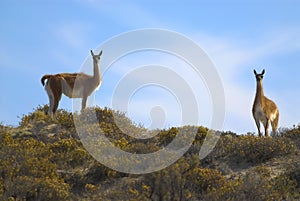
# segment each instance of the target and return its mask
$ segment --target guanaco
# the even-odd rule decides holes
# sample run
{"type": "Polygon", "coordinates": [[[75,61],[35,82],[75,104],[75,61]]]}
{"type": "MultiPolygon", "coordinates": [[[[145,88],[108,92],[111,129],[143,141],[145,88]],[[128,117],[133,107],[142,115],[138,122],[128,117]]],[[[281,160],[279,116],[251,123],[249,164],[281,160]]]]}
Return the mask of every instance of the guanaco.
{"type": "Polygon", "coordinates": [[[260,130],[260,123],[261,121],[265,129],[265,136],[268,136],[268,129],[270,122],[272,126],[272,131],[274,135],[277,131],[279,118],[279,112],[278,108],[275,103],[271,100],[264,96],[263,88],[263,84],[262,83],[265,70],[264,70],[259,74],[258,74],[255,69],[254,72],[256,80],[256,93],[252,110],[252,112],[258,131],[259,136],[263,136],[260,130]]]}
{"type": "Polygon", "coordinates": [[[82,98],[82,110],[86,108],[86,104],[88,96],[101,84],[102,78],[100,72],[100,56],[102,55],[102,51],[98,54],[95,55],[91,49],[91,53],[93,61],[93,75],[88,75],[84,73],[63,73],[51,75],[51,74],[44,75],[41,79],[42,86],[44,86],[49,98],[49,108],[48,113],[52,119],[55,119],[57,109],[61,98],[63,94],[70,98],[82,98]],[[45,85],[45,80],[47,81],[45,85]]]}

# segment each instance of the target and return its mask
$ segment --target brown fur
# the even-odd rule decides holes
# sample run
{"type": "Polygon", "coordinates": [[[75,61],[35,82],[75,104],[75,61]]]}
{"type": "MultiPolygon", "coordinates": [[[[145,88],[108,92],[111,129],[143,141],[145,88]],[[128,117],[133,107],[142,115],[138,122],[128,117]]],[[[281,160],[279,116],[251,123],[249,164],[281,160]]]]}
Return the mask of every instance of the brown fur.
{"type": "Polygon", "coordinates": [[[265,136],[268,136],[268,129],[270,122],[272,126],[272,131],[274,135],[277,131],[278,127],[279,115],[279,111],[275,103],[271,100],[264,96],[264,95],[262,82],[265,71],[264,69],[259,75],[254,69],[254,73],[256,78],[257,87],[256,90],[256,94],[253,105],[252,112],[258,131],[260,137],[262,135],[260,129],[260,123],[261,121],[265,129],[265,136]]]}
{"type": "Polygon", "coordinates": [[[82,98],[82,111],[86,106],[87,97],[98,87],[102,80],[100,72],[100,64],[99,66],[100,58],[102,54],[102,50],[97,56],[91,50],[91,54],[93,58],[93,64],[94,72],[93,76],[82,73],[65,73],[50,75],[49,74],[45,75],[41,78],[41,82],[43,86],[45,86],[49,99],[49,109],[48,113],[53,117],[53,115],[55,116],[56,111],[58,107],[62,94],[63,94],[70,98],[82,98]],[[45,84],[45,79],[47,81],[45,84]]]}

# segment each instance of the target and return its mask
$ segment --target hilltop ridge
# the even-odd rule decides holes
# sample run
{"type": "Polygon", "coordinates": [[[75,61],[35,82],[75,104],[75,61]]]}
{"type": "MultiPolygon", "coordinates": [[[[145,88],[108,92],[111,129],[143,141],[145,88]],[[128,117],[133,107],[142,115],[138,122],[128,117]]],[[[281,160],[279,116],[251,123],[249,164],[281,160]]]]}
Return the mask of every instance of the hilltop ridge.
{"type": "Polygon", "coordinates": [[[197,133],[194,141],[190,148],[177,162],[162,170],[147,174],[135,175],[118,172],[107,167],[95,160],[83,146],[77,134],[73,119],[73,114],[64,110],[58,110],[57,122],[53,122],[44,112],[47,108],[47,104],[37,108],[22,117],[18,127],[0,125],[0,200],[84,200],[88,201],[93,200],[300,200],[300,126],[282,131],[279,136],[266,138],[262,138],[251,135],[240,135],[230,132],[221,132],[221,136],[213,151],[204,160],[199,160],[198,153],[209,129],[201,126],[189,126],[152,131],[137,125],[128,118],[124,113],[107,108],[89,108],[84,111],[85,115],[84,124],[92,132],[100,127],[108,139],[117,147],[128,152],[141,154],[154,152],[169,144],[177,135],[180,128],[186,136],[195,128],[197,133]],[[153,132],[158,133],[152,139],[137,139],[133,137],[146,132],[153,132]],[[98,123],[91,122],[88,116],[96,113],[98,123]],[[118,126],[114,121],[118,117],[118,126]],[[122,130],[118,127],[122,124],[122,130]],[[125,133],[131,133],[131,137],[125,133]]]}

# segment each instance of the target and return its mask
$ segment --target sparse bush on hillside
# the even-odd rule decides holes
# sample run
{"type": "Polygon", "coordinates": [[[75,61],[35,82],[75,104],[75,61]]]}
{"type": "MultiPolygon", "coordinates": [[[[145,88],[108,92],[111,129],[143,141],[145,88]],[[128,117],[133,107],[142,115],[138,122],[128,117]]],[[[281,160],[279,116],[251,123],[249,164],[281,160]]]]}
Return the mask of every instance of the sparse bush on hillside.
{"type": "Polygon", "coordinates": [[[25,127],[32,123],[41,122],[48,123],[52,120],[46,115],[45,116],[45,112],[48,111],[48,105],[44,105],[44,106],[39,105],[38,107],[34,109],[34,111],[27,114],[28,115],[23,115],[19,124],[21,127],[25,127]]]}
{"type": "Polygon", "coordinates": [[[51,162],[52,160],[57,166],[57,168],[62,169],[66,169],[75,168],[79,166],[81,166],[87,161],[91,159],[91,156],[81,144],[79,140],[76,140],[72,138],[68,138],[70,139],[62,139],[53,143],[49,144],[49,148],[53,154],[51,158],[51,162]]]}
{"type": "Polygon", "coordinates": [[[40,142],[34,139],[22,140],[14,139],[13,140],[9,134],[1,133],[0,137],[1,139],[0,156],[0,173],[1,177],[2,195],[1,200],[6,200],[10,197],[29,200],[31,199],[50,200],[67,200],[70,194],[69,189],[69,185],[63,182],[57,174],[56,167],[50,160],[52,153],[43,142],[40,142]]]}
{"type": "Polygon", "coordinates": [[[258,167],[253,171],[248,173],[242,177],[237,180],[228,182],[223,186],[217,189],[215,188],[210,189],[206,195],[204,196],[204,200],[219,201],[228,201],[243,200],[247,201],[258,200],[266,201],[273,200],[296,200],[300,198],[299,189],[295,186],[295,182],[296,181],[285,175],[280,175],[274,178],[270,178],[270,174],[269,170],[262,167],[258,167]]]}
{"type": "Polygon", "coordinates": [[[287,155],[296,152],[297,148],[293,141],[288,138],[284,137],[278,137],[274,138],[268,137],[263,137],[263,138],[251,135],[241,136],[234,137],[230,135],[226,135],[221,137],[218,142],[214,150],[210,155],[209,158],[227,158],[238,163],[243,162],[247,162],[256,164],[261,163],[273,158],[287,155]]]}
{"type": "MultiPolygon", "coordinates": [[[[75,118],[80,117],[85,134],[82,138],[99,137],[86,144],[90,148],[106,156],[110,155],[100,148],[104,143],[99,136],[100,132],[117,147],[125,151],[138,154],[152,153],[170,144],[181,131],[183,139],[188,139],[192,133],[196,132],[195,138],[188,152],[176,162],[170,166],[162,170],[144,175],[130,175],[118,172],[107,167],[96,161],[83,146],[76,132],[73,120],[73,114],[64,110],[58,110],[57,115],[57,122],[53,122],[44,112],[49,106],[45,105],[22,117],[19,126],[15,128],[0,124],[0,200],[16,199],[31,200],[83,200],[87,201],[100,199],[107,200],[224,200],[293,200],[300,199],[299,158],[300,127],[285,130],[280,137],[268,138],[260,138],[252,135],[240,136],[230,132],[223,133],[214,149],[207,158],[200,161],[198,155],[199,151],[208,131],[206,127],[184,126],[184,127],[150,131],[136,124],[126,117],[124,113],[105,108],[87,108],[81,115],[75,114],[75,118]],[[293,156],[290,164],[279,174],[275,175],[263,165],[273,160],[283,160],[289,156],[293,156]],[[230,175],[234,170],[229,169],[245,162],[249,171],[234,176],[230,175]],[[220,171],[217,166],[222,163],[228,166],[229,171],[220,171]],[[131,136],[145,136],[147,135],[155,136],[149,139],[137,139],[131,136]],[[90,121],[95,114],[97,118],[96,122],[90,121]]],[[[128,159],[127,166],[140,162],[128,159]]],[[[177,142],[177,146],[185,145],[184,140],[177,142]]],[[[112,162],[118,163],[119,159],[113,157],[112,162]]]]}
{"type": "Polygon", "coordinates": [[[300,148],[300,123],[298,126],[293,128],[294,129],[286,129],[283,133],[282,131],[281,136],[286,137],[290,139],[295,143],[299,150],[300,148]]]}
{"type": "Polygon", "coordinates": [[[226,189],[226,193],[231,190],[236,186],[240,184],[236,181],[228,181],[218,170],[201,167],[201,165],[198,159],[198,156],[193,154],[186,157],[180,159],[175,163],[167,168],[156,173],[148,174],[144,177],[143,184],[148,186],[148,191],[143,191],[143,187],[136,188],[134,189],[138,191],[138,195],[146,197],[150,200],[165,200],[169,201],[178,200],[209,200],[213,198],[220,198],[226,194],[224,193],[219,197],[213,197],[209,195],[215,191],[219,191],[219,189],[226,189]]]}

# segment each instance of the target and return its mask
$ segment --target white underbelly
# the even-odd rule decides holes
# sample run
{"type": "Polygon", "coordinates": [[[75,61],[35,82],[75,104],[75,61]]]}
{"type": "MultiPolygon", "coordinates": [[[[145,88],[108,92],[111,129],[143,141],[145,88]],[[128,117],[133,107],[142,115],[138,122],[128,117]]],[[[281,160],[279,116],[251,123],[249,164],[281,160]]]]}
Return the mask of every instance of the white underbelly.
{"type": "Polygon", "coordinates": [[[261,121],[262,121],[266,120],[266,116],[261,107],[257,107],[255,110],[254,115],[255,117],[261,121]]]}
{"type": "Polygon", "coordinates": [[[267,116],[264,112],[261,107],[256,107],[258,108],[255,108],[254,116],[260,120],[260,121],[264,121],[268,119],[272,122],[273,121],[276,119],[278,112],[278,110],[276,110],[276,111],[272,113],[267,116]]]}

